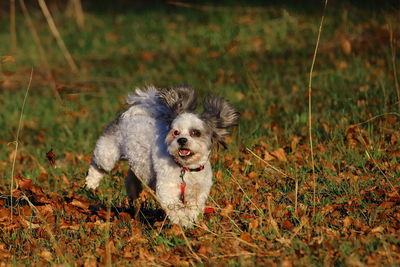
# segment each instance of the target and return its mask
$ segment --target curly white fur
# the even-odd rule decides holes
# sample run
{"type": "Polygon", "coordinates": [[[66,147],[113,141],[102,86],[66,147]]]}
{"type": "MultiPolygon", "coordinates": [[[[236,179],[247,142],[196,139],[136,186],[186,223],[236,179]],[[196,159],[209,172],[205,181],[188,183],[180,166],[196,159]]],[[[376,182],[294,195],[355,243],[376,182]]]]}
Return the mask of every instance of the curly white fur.
{"type": "MultiPolygon", "coordinates": [[[[200,115],[191,112],[195,109],[195,98],[193,89],[186,87],[178,87],[159,90],[151,86],[144,91],[137,88],[136,93],[128,95],[127,102],[132,106],[109,124],[97,142],[94,152],[94,156],[86,178],[86,186],[91,189],[97,188],[103,177],[105,171],[110,171],[115,165],[118,160],[127,160],[134,174],[141,179],[155,191],[162,207],[172,223],[189,226],[194,222],[203,211],[212,183],[212,171],[209,159],[213,141],[222,142],[224,136],[218,134],[227,132],[221,130],[235,124],[239,114],[225,101],[216,97],[212,99],[216,104],[211,106],[206,99],[204,113],[200,115]],[[186,184],[185,193],[185,204],[181,199],[181,192],[180,185],[182,181],[181,174],[182,168],[186,168],[183,178],[186,184]],[[199,171],[190,171],[186,169],[195,169],[201,166],[205,168],[199,171]]],[[[128,193],[132,199],[136,197],[137,190],[132,190],[133,183],[128,178],[126,184],[128,193]]]]}

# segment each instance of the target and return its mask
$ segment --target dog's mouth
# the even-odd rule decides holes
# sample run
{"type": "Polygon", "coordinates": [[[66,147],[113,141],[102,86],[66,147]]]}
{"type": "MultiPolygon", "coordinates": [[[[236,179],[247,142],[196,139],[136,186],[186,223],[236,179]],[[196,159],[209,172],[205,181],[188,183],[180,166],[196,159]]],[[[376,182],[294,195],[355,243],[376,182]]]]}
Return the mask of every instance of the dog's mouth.
{"type": "Polygon", "coordinates": [[[192,156],[194,154],[190,149],[184,148],[180,148],[178,152],[179,156],[182,158],[186,158],[192,156]]]}

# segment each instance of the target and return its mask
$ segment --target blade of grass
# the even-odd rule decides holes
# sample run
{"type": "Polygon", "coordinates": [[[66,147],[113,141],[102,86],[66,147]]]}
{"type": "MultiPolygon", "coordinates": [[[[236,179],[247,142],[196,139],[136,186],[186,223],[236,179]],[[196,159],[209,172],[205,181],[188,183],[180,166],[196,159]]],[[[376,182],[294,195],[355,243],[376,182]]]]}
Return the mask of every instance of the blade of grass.
{"type": "Polygon", "coordinates": [[[84,14],[82,6],[81,0],[71,0],[73,5],[75,15],[76,19],[76,21],[80,29],[84,29],[84,14]]]}
{"type": "Polygon", "coordinates": [[[17,43],[16,31],[16,27],[15,6],[15,0],[10,0],[10,31],[11,45],[10,49],[12,54],[15,51],[17,43]]]}
{"type": "Polygon", "coordinates": [[[392,65],[393,70],[394,82],[397,94],[397,102],[399,110],[400,112],[400,90],[397,76],[396,57],[396,41],[398,41],[394,38],[393,33],[392,25],[389,23],[390,42],[392,65]]]}
{"type": "Polygon", "coordinates": [[[317,39],[315,47],[312,61],[309,74],[308,91],[308,127],[309,137],[310,149],[311,163],[313,183],[313,217],[315,216],[316,198],[316,183],[315,172],[314,153],[313,149],[312,126],[312,76],[316,59],[317,54],[320,41],[320,38],[324,21],[326,8],[327,6],[328,0],[325,0],[323,12],[320,23],[318,33],[317,39]]]}
{"type": "Polygon", "coordinates": [[[21,109],[19,121],[16,135],[15,146],[12,164],[11,173],[10,195],[11,203],[10,201],[11,214],[10,219],[12,222],[13,214],[13,199],[14,179],[14,175],[16,160],[19,144],[19,137],[22,127],[24,110],[28,94],[31,84],[33,76],[33,69],[32,67],[28,85],[26,90],[21,109]]]}

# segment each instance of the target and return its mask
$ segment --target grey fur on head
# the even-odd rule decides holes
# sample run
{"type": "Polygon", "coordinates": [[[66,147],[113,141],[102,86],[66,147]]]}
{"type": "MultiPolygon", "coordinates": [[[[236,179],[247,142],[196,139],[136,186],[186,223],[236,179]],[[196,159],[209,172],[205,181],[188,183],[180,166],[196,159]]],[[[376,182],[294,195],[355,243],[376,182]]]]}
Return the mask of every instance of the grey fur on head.
{"type": "Polygon", "coordinates": [[[201,116],[203,120],[211,129],[213,133],[212,135],[212,139],[222,145],[226,148],[226,145],[223,139],[228,135],[227,128],[233,126],[237,125],[237,121],[240,114],[225,100],[221,98],[214,95],[210,95],[212,96],[207,96],[204,100],[204,111],[201,116]]]}
{"type": "Polygon", "coordinates": [[[158,92],[158,96],[162,103],[166,105],[170,110],[173,114],[174,117],[184,112],[193,112],[196,108],[197,104],[196,99],[196,95],[194,89],[188,86],[183,85],[180,86],[162,89],[158,92]]]}

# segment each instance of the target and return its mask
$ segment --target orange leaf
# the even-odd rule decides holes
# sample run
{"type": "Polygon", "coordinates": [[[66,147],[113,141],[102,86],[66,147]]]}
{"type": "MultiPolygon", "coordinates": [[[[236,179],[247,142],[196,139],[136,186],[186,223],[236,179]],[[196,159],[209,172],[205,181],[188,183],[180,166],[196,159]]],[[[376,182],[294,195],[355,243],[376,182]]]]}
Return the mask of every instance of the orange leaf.
{"type": "Polygon", "coordinates": [[[86,202],[86,203],[80,200],[74,198],[71,202],[71,205],[78,207],[84,210],[87,210],[89,207],[90,206],[89,203],[86,202]]]}
{"type": "Polygon", "coordinates": [[[4,63],[12,63],[16,62],[16,59],[12,56],[2,56],[1,58],[1,62],[4,63]]]}
{"type": "Polygon", "coordinates": [[[250,243],[253,242],[253,239],[250,233],[246,232],[242,232],[240,236],[241,239],[245,241],[250,243]]]}
{"type": "Polygon", "coordinates": [[[284,150],[285,149],[279,148],[274,151],[270,153],[272,154],[272,155],[278,159],[278,161],[285,162],[287,162],[286,154],[284,150]]]}
{"type": "Polygon", "coordinates": [[[341,46],[342,50],[345,55],[350,55],[352,50],[352,47],[350,41],[346,39],[342,39],[341,42],[341,46]]]}
{"type": "Polygon", "coordinates": [[[352,223],[352,219],[348,216],[346,216],[343,220],[343,226],[345,227],[349,227],[352,223]]]}
{"type": "Polygon", "coordinates": [[[265,153],[263,159],[266,161],[271,161],[275,159],[270,153],[266,152],[265,153]]]}
{"type": "Polygon", "coordinates": [[[18,177],[17,177],[15,181],[17,186],[17,188],[29,190],[27,189],[30,189],[33,183],[31,179],[27,179],[20,176],[18,177]]]}
{"type": "Polygon", "coordinates": [[[249,228],[251,230],[257,230],[259,227],[259,221],[260,220],[257,219],[253,220],[251,223],[250,221],[249,228]]]}
{"type": "Polygon", "coordinates": [[[233,209],[233,208],[232,204],[228,204],[221,212],[220,215],[226,217],[227,217],[232,213],[233,209]]]}

